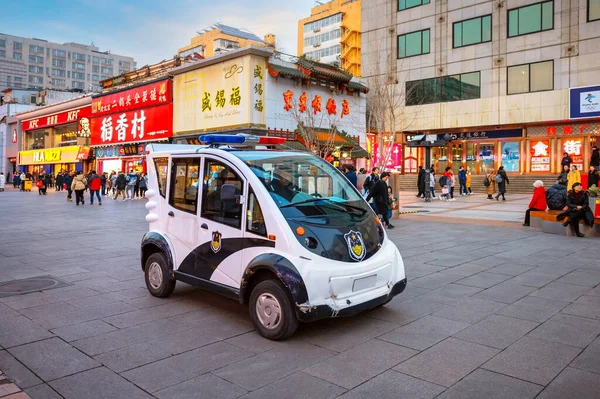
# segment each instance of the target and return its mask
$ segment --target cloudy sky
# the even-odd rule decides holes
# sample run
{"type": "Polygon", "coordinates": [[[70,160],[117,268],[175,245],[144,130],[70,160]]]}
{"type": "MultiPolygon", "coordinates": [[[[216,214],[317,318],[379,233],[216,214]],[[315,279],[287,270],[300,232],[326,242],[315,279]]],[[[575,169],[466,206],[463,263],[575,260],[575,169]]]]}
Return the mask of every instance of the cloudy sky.
{"type": "Polygon", "coordinates": [[[139,66],[171,58],[181,46],[187,45],[196,32],[218,22],[240,28],[245,28],[261,37],[268,33],[277,34],[279,50],[296,55],[297,39],[297,20],[310,15],[310,8],[315,5],[315,0],[293,0],[286,2],[279,0],[107,0],[15,0],[2,2],[2,21],[0,33],[39,38],[54,42],[76,42],[84,44],[94,43],[102,51],[109,50],[117,54],[133,56],[139,66]]]}

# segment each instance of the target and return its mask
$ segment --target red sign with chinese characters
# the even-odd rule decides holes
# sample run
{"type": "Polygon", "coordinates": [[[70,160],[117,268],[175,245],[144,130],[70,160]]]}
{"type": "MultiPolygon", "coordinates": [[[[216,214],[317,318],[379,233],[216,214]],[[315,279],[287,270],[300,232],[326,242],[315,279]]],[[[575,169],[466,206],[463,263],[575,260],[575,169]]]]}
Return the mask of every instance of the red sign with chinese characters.
{"type": "Polygon", "coordinates": [[[118,144],[130,142],[138,142],[162,140],[172,137],[173,119],[173,108],[172,103],[164,105],[102,116],[96,116],[91,119],[91,145],[95,146],[100,145],[118,144]]]}
{"type": "Polygon", "coordinates": [[[163,105],[172,102],[172,83],[170,79],[161,81],[114,93],[92,99],[92,112],[93,116],[105,115],[124,112],[147,107],[163,105]]]}
{"type": "Polygon", "coordinates": [[[89,118],[91,114],[91,106],[85,106],[85,107],[41,117],[22,121],[22,130],[26,131],[70,123],[77,122],[82,118],[89,118]]]}
{"type": "Polygon", "coordinates": [[[12,143],[17,143],[17,131],[15,128],[12,133],[12,143]]]}

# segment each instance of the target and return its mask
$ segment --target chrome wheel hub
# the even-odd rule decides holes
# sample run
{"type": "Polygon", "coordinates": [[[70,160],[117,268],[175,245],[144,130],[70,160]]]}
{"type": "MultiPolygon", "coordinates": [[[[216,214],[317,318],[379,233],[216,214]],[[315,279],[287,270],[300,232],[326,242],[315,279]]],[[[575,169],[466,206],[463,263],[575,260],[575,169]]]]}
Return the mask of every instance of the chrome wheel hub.
{"type": "Polygon", "coordinates": [[[155,289],[159,289],[162,284],[163,278],[162,269],[158,263],[154,262],[150,264],[149,269],[148,276],[149,282],[152,288],[155,289]]]}
{"type": "Polygon", "coordinates": [[[262,326],[270,330],[276,329],[280,325],[282,318],[282,314],[281,307],[277,299],[272,295],[268,293],[264,293],[259,296],[256,305],[256,311],[257,317],[262,326]]]}

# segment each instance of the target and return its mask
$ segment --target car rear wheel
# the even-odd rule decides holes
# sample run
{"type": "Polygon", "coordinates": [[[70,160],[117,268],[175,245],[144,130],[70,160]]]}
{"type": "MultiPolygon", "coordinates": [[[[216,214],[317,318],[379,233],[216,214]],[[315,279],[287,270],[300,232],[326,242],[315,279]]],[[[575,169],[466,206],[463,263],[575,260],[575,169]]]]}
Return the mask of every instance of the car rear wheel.
{"type": "Polygon", "coordinates": [[[171,295],[175,287],[176,281],[170,274],[167,267],[167,262],[163,253],[154,253],[148,257],[145,266],[145,280],[148,291],[155,297],[167,297],[171,295]]]}
{"type": "Polygon", "coordinates": [[[299,324],[290,298],[286,290],[278,280],[265,280],[255,286],[250,295],[249,308],[250,317],[256,329],[263,337],[273,340],[282,340],[292,335],[296,330],[299,324]]]}

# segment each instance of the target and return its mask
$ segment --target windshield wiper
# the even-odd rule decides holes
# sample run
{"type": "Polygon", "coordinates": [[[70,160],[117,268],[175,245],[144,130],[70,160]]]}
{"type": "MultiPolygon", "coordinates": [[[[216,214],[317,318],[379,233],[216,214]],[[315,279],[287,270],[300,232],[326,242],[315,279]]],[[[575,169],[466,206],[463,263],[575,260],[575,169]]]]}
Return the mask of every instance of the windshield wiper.
{"type": "Polygon", "coordinates": [[[350,209],[361,212],[361,215],[363,215],[368,211],[364,209],[356,206],[347,204],[343,202],[339,202],[333,201],[328,198],[313,198],[294,203],[287,204],[279,207],[281,209],[304,204],[312,203],[320,201],[327,201],[331,204],[338,205],[345,208],[350,209]]]}
{"type": "Polygon", "coordinates": [[[290,203],[279,207],[281,208],[279,209],[305,204],[311,203],[319,201],[324,201],[329,199],[326,198],[311,198],[303,201],[295,202],[290,203]]]}

